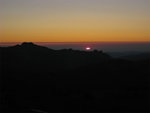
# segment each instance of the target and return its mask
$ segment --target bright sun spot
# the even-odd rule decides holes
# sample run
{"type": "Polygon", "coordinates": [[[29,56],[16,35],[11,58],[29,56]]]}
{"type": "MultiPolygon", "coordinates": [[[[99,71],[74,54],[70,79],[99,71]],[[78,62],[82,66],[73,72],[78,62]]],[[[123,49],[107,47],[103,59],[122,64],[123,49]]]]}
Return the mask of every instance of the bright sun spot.
{"type": "Polygon", "coordinates": [[[89,47],[84,48],[88,51],[89,50],[91,50],[91,48],[89,47]]]}

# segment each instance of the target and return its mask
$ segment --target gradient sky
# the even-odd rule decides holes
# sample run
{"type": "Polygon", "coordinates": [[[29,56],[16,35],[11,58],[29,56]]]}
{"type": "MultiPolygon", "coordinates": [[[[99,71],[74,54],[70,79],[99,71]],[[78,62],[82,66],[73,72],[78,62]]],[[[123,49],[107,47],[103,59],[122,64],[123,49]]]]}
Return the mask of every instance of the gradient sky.
{"type": "Polygon", "coordinates": [[[150,0],[0,0],[0,42],[21,42],[28,41],[35,42],[82,42],[111,41],[116,41],[114,42],[120,41],[137,42],[137,41],[141,42],[145,42],[150,41],[150,0]]]}

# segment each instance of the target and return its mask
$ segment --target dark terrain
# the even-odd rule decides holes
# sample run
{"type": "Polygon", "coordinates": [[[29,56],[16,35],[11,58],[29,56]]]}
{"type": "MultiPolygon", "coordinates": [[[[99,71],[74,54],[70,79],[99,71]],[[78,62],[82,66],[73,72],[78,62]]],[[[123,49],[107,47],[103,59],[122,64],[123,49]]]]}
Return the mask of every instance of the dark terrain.
{"type": "Polygon", "coordinates": [[[38,110],[45,111],[49,113],[52,112],[119,112],[149,112],[149,90],[150,62],[150,58],[147,54],[146,56],[139,59],[133,60],[136,56],[128,58],[113,58],[102,51],[95,50],[91,52],[68,49],[58,50],[54,50],[44,47],[36,45],[32,43],[23,43],[22,45],[18,45],[10,47],[0,47],[0,76],[1,90],[0,94],[1,98],[1,112],[36,112],[38,110]]]}

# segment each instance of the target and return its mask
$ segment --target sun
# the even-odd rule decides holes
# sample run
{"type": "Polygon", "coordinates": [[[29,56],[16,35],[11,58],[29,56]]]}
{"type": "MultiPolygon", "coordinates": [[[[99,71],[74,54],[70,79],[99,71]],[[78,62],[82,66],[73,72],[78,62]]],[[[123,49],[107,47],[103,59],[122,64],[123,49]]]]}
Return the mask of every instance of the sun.
{"type": "Polygon", "coordinates": [[[87,47],[85,48],[87,51],[91,50],[91,47],[87,47]]]}

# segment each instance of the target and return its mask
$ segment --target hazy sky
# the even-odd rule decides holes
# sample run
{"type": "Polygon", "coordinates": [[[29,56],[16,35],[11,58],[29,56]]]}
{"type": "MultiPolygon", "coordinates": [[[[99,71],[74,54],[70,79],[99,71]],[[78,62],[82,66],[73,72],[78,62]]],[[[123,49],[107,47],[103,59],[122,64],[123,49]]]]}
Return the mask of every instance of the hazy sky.
{"type": "Polygon", "coordinates": [[[41,42],[80,42],[103,41],[150,41],[150,0],[0,0],[0,42],[20,42],[24,41],[41,42]]]}

